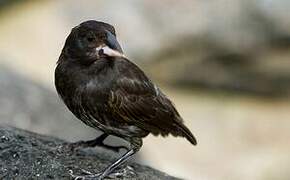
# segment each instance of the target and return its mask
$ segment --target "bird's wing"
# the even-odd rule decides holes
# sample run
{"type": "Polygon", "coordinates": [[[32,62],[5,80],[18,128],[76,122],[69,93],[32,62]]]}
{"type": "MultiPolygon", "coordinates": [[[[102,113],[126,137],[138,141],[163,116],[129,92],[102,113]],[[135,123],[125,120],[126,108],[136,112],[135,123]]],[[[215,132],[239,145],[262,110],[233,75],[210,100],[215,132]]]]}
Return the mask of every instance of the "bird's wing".
{"type": "Polygon", "coordinates": [[[176,135],[175,130],[179,123],[183,123],[181,119],[170,100],[152,83],[148,79],[144,80],[133,78],[123,77],[117,81],[117,85],[115,89],[111,90],[108,104],[110,108],[112,114],[118,119],[137,126],[146,130],[156,135],[160,134],[162,135],[166,135],[170,133],[176,135]]]}
{"type": "MultiPolygon", "coordinates": [[[[152,133],[152,134],[165,136],[169,134],[186,137],[192,144],[196,144],[196,140],[187,127],[185,127],[179,114],[172,103],[147,77],[136,65],[130,64],[125,65],[131,65],[128,69],[128,66],[119,69],[120,73],[118,77],[114,82],[110,88],[100,91],[95,88],[91,88],[91,92],[87,91],[87,99],[83,102],[90,116],[91,114],[96,119],[102,119],[106,118],[111,119],[110,123],[114,123],[116,125],[132,125],[152,133]],[[106,114],[106,117],[100,117],[106,114]]],[[[102,124],[106,124],[105,122],[101,122],[102,124]]]]}

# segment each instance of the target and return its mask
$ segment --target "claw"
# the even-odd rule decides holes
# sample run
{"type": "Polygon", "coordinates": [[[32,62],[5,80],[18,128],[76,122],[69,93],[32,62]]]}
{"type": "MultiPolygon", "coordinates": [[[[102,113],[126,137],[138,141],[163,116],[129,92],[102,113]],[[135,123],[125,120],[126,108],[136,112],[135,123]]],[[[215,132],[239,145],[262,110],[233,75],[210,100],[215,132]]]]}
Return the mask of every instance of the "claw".
{"type": "Polygon", "coordinates": [[[108,176],[111,178],[122,178],[126,177],[128,178],[132,178],[132,176],[136,176],[137,175],[134,170],[133,167],[129,166],[124,167],[126,168],[121,169],[118,171],[114,173],[112,173],[108,176]]]}
{"type": "Polygon", "coordinates": [[[75,180],[99,180],[103,179],[102,175],[101,173],[95,174],[92,173],[86,170],[82,169],[81,170],[84,175],[74,175],[72,170],[69,170],[69,173],[71,177],[75,180]]]}
{"type": "MultiPolygon", "coordinates": [[[[129,138],[125,139],[129,142],[130,142],[131,149],[124,154],[118,159],[106,168],[99,174],[93,174],[87,171],[82,171],[89,175],[79,176],[75,176],[72,171],[70,171],[70,175],[75,179],[81,180],[86,179],[96,179],[100,180],[104,178],[105,177],[111,177],[112,172],[118,168],[130,158],[137,152],[138,152],[142,145],[142,139],[140,138],[135,138],[129,138]]],[[[126,176],[131,178],[133,176],[131,175],[136,175],[133,168],[129,166],[128,166],[120,172],[115,175],[120,176],[126,176]]],[[[103,141],[108,135],[105,134],[102,135],[94,141],[91,141],[91,142],[99,144],[103,144],[103,141]],[[100,139],[101,139],[101,141],[97,141],[100,139]]]]}
{"type": "Polygon", "coordinates": [[[82,173],[86,175],[92,175],[94,174],[86,170],[82,169],[81,168],[82,173]]]}
{"type": "MultiPolygon", "coordinates": [[[[95,174],[89,171],[82,169],[81,168],[81,173],[84,175],[74,175],[73,171],[71,170],[69,170],[69,173],[71,177],[75,180],[100,180],[104,178],[102,175],[102,173],[95,174]]],[[[136,176],[136,174],[133,167],[129,166],[124,167],[126,168],[121,169],[118,171],[110,174],[110,175],[106,177],[111,179],[120,178],[125,178],[123,177],[132,178],[134,176],[136,176]]]]}

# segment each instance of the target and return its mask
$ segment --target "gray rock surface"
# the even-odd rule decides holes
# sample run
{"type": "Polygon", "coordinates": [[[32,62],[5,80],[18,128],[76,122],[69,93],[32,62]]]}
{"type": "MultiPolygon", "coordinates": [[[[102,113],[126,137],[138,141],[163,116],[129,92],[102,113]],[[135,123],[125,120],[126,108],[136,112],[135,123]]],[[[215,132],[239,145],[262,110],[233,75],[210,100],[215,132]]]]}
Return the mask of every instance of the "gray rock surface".
{"type": "MultiPolygon", "coordinates": [[[[0,129],[0,179],[22,179],[20,180],[29,179],[72,179],[70,172],[74,174],[81,174],[81,169],[87,170],[93,173],[97,173],[103,169],[117,158],[114,154],[99,148],[81,149],[74,152],[63,150],[62,145],[67,143],[65,141],[54,138],[33,133],[15,128],[2,126],[0,129]]],[[[127,177],[120,179],[132,179],[149,180],[161,179],[172,180],[177,179],[166,174],[148,167],[132,163],[130,165],[135,171],[135,175],[127,173],[127,177]]]]}

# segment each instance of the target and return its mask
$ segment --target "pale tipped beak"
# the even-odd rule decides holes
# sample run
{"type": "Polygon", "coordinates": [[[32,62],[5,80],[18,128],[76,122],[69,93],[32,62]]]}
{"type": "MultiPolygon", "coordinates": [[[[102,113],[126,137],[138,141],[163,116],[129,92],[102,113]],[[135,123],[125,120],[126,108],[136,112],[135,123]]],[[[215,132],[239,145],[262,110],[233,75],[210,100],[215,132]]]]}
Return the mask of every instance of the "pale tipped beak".
{"type": "Polygon", "coordinates": [[[97,51],[99,55],[106,55],[110,57],[119,57],[126,58],[126,56],[122,53],[116,50],[112,49],[106,45],[102,45],[98,47],[97,46],[96,51],[97,51]]]}

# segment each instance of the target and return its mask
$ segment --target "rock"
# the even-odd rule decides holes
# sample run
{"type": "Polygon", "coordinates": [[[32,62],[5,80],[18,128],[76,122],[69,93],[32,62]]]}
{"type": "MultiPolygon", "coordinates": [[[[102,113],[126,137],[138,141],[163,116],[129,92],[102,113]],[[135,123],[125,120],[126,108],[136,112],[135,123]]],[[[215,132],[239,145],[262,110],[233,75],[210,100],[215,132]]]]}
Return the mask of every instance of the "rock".
{"type": "Polygon", "coordinates": [[[52,87],[51,79],[56,60],[59,55],[65,39],[72,27],[89,18],[108,22],[116,26],[118,38],[127,56],[134,61],[148,65],[148,69],[153,70],[149,75],[154,78],[173,84],[183,85],[187,87],[200,87],[207,89],[229,90],[233,92],[247,92],[266,95],[281,95],[290,94],[290,64],[288,60],[290,56],[289,50],[290,42],[290,16],[288,12],[289,1],[285,0],[276,1],[262,0],[257,1],[247,0],[232,0],[230,4],[226,0],[206,1],[188,1],[184,0],[176,1],[146,0],[134,1],[130,0],[122,1],[101,1],[89,0],[81,6],[70,1],[41,1],[24,6],[21,10],[12,8],[1,21],[2,26],[0,30],[0,48],[7,58],[1,61],[13,66],[34,78],[47,81],[52,87]],[[30,36],[25,36],[21,33],[17,33],[20,29],[28,34],[33,34],[33,42],[30,36]],[[156,67],[155,62],[161,65],[156,67]]]}
{"type": "Polygon", "coordinates": [[[0,123],[4,123],[13,126],[44,134],[52,134],[57,137],[74,141],[76,137],[83,138],[90,135],[89,130],[85,133],[84,127],[66,108],[58,97],[56,93],[42,85],[6,67],[0,66],[0,108],[0,123]],[[68,132],[75,132],[73,134],[68,132]]]}
{"type": "Polygon", "coordinates": [[[26,0],[0,0],[0,11],[5,8],[17,3],[25,1],[26,0]]]}
{"type": "Polygon", "coordinates": [[[166,47],[158,54],[151,57],[151,61],[146,67],[147,72],[154,75],[155,79],[178,87],[195,88],[197,87],[212,90],[235,92],[253,94],[261,96],[276,97],[290,96],[290,61],[288,61],[290,55],[289,50],[290,44],[290,40],[285,37],[274,43],[266,45],[263,47],[258,47],[248,50],[243,49],[239,53],[230,48],[224,47],[209,39],[204,39],[188,37],[181,39],[170,46],[166,47]]]}
{"type": "MultiPolygon", "coordinates": [[[[117,158],[114,154],[100,148],[81,149],[74,152],[65,151],[61,150],[62,145],[68,142],[53,137],[45,136],[12,127],[2,126],[0,128],[0,179],[72,179],[70,172],[78,175],[81,174],[81,170],[87,170],[93,173],[97,173],[103,169],[117,158]]],[[[141,165],[134,163],[130,163],[130,167],[134,168],[136,175],[130,174],[123,179],[151,179],[149,180],[161,179],[172,180],[177,179],[159,171],[146,166],[141,165]]]]}
{"type": "Polygon", "coordinates": [[[94,1],[89,2],[91,10],[80,8],[76,4],[64,5],[67,19],[76,24],[80,21],[80,17],[104,17],[115,25],[125,51],[132,59],[149,66],[146,70],[155,79],[168,84],[190,88],[199,87],[210,90],[215,89],[224,91],[248,93],[267,96],[284,96],[290,94],[290,56],[289,49],[290,45],[289,16],[287,9],[289,2],[285,0],[275,1],[261,0],[257,1],[245,0],[234,0],[229,3],[223,0],[211,1],[172,1],[165,3],[159,0],[153,1],[142,0],[137,2],[128,1],[99,3],[94,1]],[[112,15],[107,10],[113,7],[119,7],[112,15]]]}

